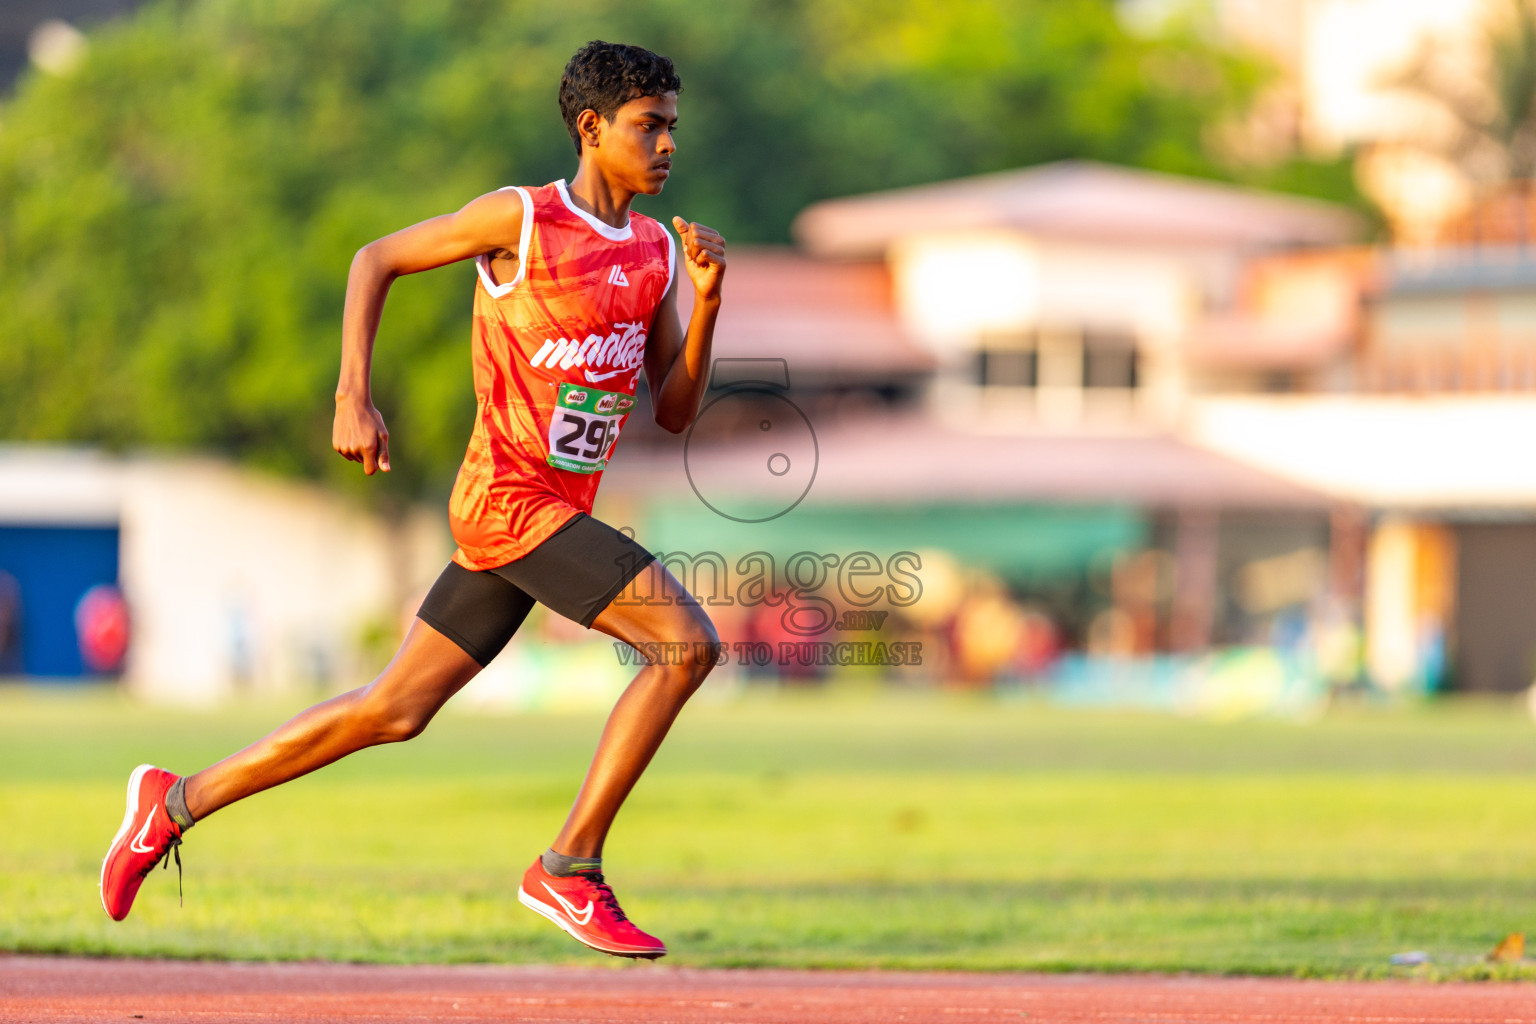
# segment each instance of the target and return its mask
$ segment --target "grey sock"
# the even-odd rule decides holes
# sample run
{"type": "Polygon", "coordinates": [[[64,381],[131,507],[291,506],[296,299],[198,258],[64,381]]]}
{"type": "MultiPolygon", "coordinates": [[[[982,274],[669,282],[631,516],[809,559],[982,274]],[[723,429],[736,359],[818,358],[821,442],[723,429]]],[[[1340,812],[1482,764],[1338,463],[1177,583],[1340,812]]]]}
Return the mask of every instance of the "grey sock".
{"type": "Polygon", "coordinates": [[[178,778],[167,792],[165,799],[165,808],[171,819],[184,831],[192,827],[195,822],[187,807],[185,799],[185,790],[186,778],[178,778]]]}
{"type": "Polygon", "coordinates": [[[570,877],[578,873],[602,872],[602,859],[598,857],[572,857],[560,854],[551,848],[541,855],[541,863],[547,873],[556,877],[570,877]]]}

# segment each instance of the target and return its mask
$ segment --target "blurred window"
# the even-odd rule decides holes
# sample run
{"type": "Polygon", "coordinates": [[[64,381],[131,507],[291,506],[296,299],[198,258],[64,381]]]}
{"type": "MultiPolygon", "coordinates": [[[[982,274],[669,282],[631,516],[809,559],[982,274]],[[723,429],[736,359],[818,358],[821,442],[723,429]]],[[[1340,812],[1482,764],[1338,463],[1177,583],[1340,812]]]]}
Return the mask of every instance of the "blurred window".
{"type": "Polygon", "coordinates": [[[1139,374],[1138,357],[1134,338],[1130,333],[1090,331],[1085,333],[1083,348],[1083,387],[1088,388],[1108,388],[1133,389],[1137,386],[1139,374]]]}
{"type": "Polygon", "coordinates": [[[1038,386],[1038,353],[1033,335],[1028,334],[984,335],[976,354],[976,383],[983,387],[1032,388],[1038,386]]]}

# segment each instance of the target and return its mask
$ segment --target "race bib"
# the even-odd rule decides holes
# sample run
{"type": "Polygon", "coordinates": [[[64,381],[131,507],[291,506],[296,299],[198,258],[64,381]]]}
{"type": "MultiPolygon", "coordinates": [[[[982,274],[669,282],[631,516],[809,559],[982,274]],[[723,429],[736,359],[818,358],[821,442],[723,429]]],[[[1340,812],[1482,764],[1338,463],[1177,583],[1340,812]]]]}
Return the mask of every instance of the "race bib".
{"type": "Polygon", "coordinates": [[[630,396],[570,383],[561,383],[550,424],[547,463],[559,469],[590,475],[604,468],[618,435],[620,420],[635,406],[635,399],[630,396]]]}

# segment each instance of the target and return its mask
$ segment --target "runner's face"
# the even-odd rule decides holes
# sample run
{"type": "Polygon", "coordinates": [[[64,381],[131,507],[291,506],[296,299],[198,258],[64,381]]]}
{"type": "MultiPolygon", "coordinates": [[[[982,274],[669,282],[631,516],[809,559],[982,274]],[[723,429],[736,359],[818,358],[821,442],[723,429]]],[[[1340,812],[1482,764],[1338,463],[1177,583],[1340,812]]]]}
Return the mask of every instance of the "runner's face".
{"type": "Polygon", "coordinates": [[[640,97],[628,102],[618,109],[611,123],[598,118],[599,143],[595,151],[606,171],[623,181],[637,193],[660,194],[670,172],[672,152],[676,151],[672,133],[677,123],[677,93],[669,92],[659,96],[640,97]]]}

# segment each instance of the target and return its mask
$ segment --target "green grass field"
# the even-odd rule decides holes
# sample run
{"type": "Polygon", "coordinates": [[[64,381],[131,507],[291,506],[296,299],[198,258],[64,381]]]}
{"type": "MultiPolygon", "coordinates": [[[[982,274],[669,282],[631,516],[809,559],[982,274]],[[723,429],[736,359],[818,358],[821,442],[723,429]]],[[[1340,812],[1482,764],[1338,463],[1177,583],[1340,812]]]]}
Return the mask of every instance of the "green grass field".
{"type": "MultiPolygon", "coordinates": [[[[609,875],[633,917],[672,946],[671,964],[699,965],[1233,972],[1333,976],[1536,977],[1536,968],[1488,965],[1482,957],[1508,931],[1536,931],[1536,726],[1515,704],[1336,710],[1309,726],[1264,720],[1221,725],[1163,717],[1058,711],[1029,702],[936,696],[762,694],[690,707],[620,819],[607,850],[609,875]],[[1387,957],[1410,949],[1430,952],[1431,967],[1390,968],[1387,957]]],[[[0,950],[94,954],[433,962],[604,962],[516,903],[517,879],[561,823],[601,724],[597,716],[471,717],[448,710],[415,742],[370,751],[209,818],[186,838],[186,908],[178,908],[174,867],[149,879],[128,922],[109,922],[95,892],[100,859],[120,820],[126,774],[141,760],[188,772],[259,736],[293,708],[254,705],[205,714],[145,709],[112,693],[0,689],[0,950]]]]}

